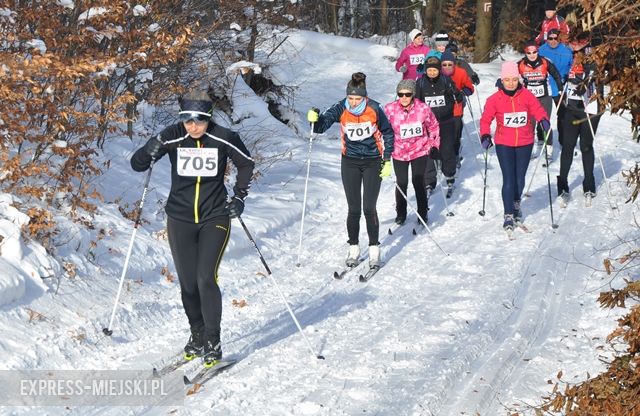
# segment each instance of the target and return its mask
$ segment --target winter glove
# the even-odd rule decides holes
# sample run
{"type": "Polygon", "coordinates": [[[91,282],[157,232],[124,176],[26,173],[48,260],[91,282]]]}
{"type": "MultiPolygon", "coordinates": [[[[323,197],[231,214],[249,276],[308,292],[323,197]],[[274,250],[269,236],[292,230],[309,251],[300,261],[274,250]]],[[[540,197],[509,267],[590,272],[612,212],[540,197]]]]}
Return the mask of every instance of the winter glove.
{"type": "Polygon", "coordinates": [[[462,90],[463,94],[467,96],[469,96],[473,94],[473,92],[470,88],[466,87],[463,87],[462,90]]]}
{"type": "Polygon", "coordinates": [[[228,214],[230,218],[235,218],[240,217],[243,212],[244,208],[244,200],[239,197],[234,195],[231,199],[226,202],[224,209],[228,214]]]}
{"type": "Polygon", "coordinates": [[[471,78],[473,84],[475,85],[479,85],[480,81],[479,77],[478,77],[477,73],[473,73],[470,78],[471,78]]]}
{"type": "Polygon", "coordinates": [[[392,171],[392,165],[391,161],[383,161],[381,170],[379,176],[382,178],[388,177],[391,175],[392,171]]]}
{"type": "Polygon", "coordinates": [[[407,67],[406,64],[404,64],[399,68],[399,72],[404,73],[407,71],[407,67]]]}
{"type": "Polygon", "coordinates": [[[163,144],[160,134],[153,139],[149,140],[144,147],[144,148],[146,152],[151,158],[155,160],[158,156],[161,148],[162,148],[163,144]]]}
{"type": "Polygon", "coordinates": [[[307,114],[307,119],[310,123],[314,123],[318,122],[319,118],[319,114],[320,110],[319,109],[314,107],[315,108],[310,109],[307,114]]]}
{"type": "Polygon", "coordinates": [[[419,74],[424,74],[425,70],[423,62],[416,67],[416,72],[419,74]]]}
{"type": "Polygon", "coordinates": [[[492,138],[490,134],[483,134],[481,140],[481,144],[483,149],[486,150],[493,146],[492,138]]]}
{"type": "Polygon", "coordinates": [[[432,147],[429,152],[429,158],[431,158],[433,160],[440,160],[441,157],[440,156],[439,149],[435,147],[432,147]]]}
{"type": "Polygon", "coordinates": [[[539,122],[545,134],[552,128],[548,119],[543,119],[539,122]]]}

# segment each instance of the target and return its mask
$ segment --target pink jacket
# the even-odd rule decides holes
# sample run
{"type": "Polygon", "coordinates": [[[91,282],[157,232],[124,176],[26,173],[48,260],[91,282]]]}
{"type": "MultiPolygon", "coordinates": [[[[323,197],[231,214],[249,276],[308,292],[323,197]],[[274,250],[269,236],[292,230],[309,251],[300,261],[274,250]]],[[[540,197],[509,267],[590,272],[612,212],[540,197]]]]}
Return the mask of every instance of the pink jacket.
{"type": "Polygon", "coordinates": [[[480,121],[480,135],[490,134],[491,123],[495,119],[497,124],[493,143],[513,147],[519,147],[534,143],[534,124],[532,117],[538,122],[549,117],[537,98],[527,88],[519,87],[513,97],[506,94],[502,88],[487,99],[480,121]]]}
{"type": "Polygon", "coordinates": [[[416,71],[418,65],[424,61],[425,56],[429,53],[430,49],[429,47],[424,45],[416,46],[412,42],[403,49],[395,65],[396,71],[400,71],[400,68],[405,64],[407,68],[407,71],[403,73],[403,79],[408,79],[417,80],[419,76],[416,71]]]}
{"type": "Polygon", "coordinates": [[[392,155],[393,159],[404,161],[409,161],[428,154],[432,147],[439,148],[440,144],[439,129],[439,124],[430,107],[420,100],[414,99],[412,103],[406,111],[397,100],[384,106],[385,113],[394,130],[394,149],[392,155]]]}

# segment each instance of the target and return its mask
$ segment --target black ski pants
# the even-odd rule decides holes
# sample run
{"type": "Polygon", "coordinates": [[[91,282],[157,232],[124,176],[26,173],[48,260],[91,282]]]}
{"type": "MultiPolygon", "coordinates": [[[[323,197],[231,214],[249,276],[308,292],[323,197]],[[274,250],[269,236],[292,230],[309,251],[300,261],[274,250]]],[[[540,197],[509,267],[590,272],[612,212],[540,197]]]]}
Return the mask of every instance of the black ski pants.
{"type": "MultiPolygon", "coordinates": [[[[593,146],[594,140],[587,118],[590,115],[583,111],[567,109],[564,115],[564,133],[562,150],[561,155],[560,174],[558,178],[558,183],[563,185],[564,190],[568,192],[568,176],[573,160],[574,150],[579,137],[584,175],[583,186],[583,192],[591,192],[595,194],[596,190],[594,174],[594,163],[595,159],[593,146]]],[[[600,116],[591,116],[590,120],[594,133],[597,132],[600,116]]]]}
{"type": "Polygon", "coordinates": [[[382,165],[382,158],[374,158],[362,159],[343,156],[341,160],[341,177],[348,205],[347,225],[348,243],[352,245],[359,243],[360,218],[363,210],[365,219],[370,246],[379,244],[379,223],[376,207],[381,185],[380,173],[382,165]]]}
{"type": "MultiPolygon", "coordinates": [[[[457,163],[455,149],[455,128],[454,117],[439,123],[440,143],[439,151],[441,160],[441,168],[443,175],[447,178],[453,179],[456,173],[456,169],[457,163]]],[[[435,167],[435,163],[431,162],[426,164],[425,181],[427,185],[437,183],[437,171],[435,167]]]]}
{"type": "MultiPolygon", "coordinates": [[[[551,121],[550,119],[552,111],[553,105],[553,100],[551,96],[543,96],[538,98],[539,102],[546,111],[549,122],[551,121]]],[[[544,142],[544,138],[545,134],[541,124],[540,123],[536,123],[537,138],[540,145],[544,142]]],[[[550,130],[549,136],[547,140],[547,145],[553,145],[553,134],[550,130]]]]}
{"type": "Polygon", "coordinates": [[[169,243],[180,284],[182,301],[191,329],[201,331],[204,327],[205,337],[219,342],[222,310],[221,293],[218,283],[218,269],[229,238],[230,230],[230,218],[226,216],[220,216],[201,224],[182,222],[169,217],[167,223],[169,243]]]}
{"type": "MultiPolygon", "coordinates": [[[[419,215],[426,220],[427,207],[428,203],[425,188],[424,175],[426,167],[428,156],[426,155],[409,161],[393,160],[395,174],[398,187],[401,189],[405,196],[407,195],[409,172],[409,167],[411,167],[411,177],[416,199],[418,216],[419,215]]],[[[406,218],[407,210],[407,201],[397,188],[395,192],[396,208],[398,216],[406,218]]]]}

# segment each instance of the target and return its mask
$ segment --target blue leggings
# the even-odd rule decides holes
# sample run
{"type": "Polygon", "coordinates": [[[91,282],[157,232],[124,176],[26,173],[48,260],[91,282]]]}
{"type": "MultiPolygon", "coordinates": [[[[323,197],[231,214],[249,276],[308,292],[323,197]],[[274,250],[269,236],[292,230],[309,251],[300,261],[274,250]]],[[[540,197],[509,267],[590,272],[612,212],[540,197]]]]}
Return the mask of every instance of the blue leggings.
{"type": "Polygon", "coordinates": [[[503,181],[502,190],[502,197],[504,210],[504,214],[514,214],[514,201],[520,201],[525,184],[525,178],[532,152],[533,147],[533,143],[525,146],[513,147],[502,145],[496,145],[496,152],[502,172],[503,181]]]}

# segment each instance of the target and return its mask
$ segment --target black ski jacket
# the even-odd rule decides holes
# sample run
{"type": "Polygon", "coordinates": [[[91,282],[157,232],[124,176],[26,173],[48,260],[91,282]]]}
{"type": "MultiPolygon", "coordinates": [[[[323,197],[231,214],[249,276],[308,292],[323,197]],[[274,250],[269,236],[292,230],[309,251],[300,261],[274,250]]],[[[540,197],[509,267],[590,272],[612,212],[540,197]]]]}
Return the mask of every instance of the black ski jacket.
{"type": "Polygon", "coordinates": [[[447,122],[452,119],[454,103],[463,101],[461,92],[455,86],[451,79],[447,76],[439,74],[438,77],[431,79],[426,74],[416,82],[416,97],[430,106],[439,123],[447,122]]]}
{"type": "MultiPolygon", "coordinates": [[[[211,122],[205,134],[198,140],[191,138],[181,122],[167,127],[158,136],[164,144],[160,149],[157,159],[162,158],[165,154],[169,155],[171,166],[171,188],[165,208],[167,215],[176,220],[194,223],[202,223],[222,215],[228,215],[224,208],[227,197],[227,192],[224,181],[228,158],[232,160],[237,169],[236,182],[234,188],[235,195],[243,199],[247,196],[254,167],[254,162],[249,152],[237,133],[211,122]],[[209,149],[203,151],[194,149],[209,149]]],[[[131,165],[134,170],[140,172],[148,169],[152,161],[147,149],[158,138],[152,137],[144,146],[136,151],[131,160],[131,165]]]]}

